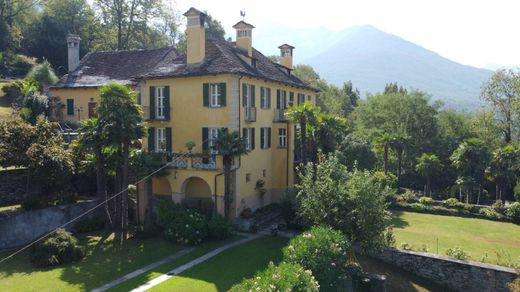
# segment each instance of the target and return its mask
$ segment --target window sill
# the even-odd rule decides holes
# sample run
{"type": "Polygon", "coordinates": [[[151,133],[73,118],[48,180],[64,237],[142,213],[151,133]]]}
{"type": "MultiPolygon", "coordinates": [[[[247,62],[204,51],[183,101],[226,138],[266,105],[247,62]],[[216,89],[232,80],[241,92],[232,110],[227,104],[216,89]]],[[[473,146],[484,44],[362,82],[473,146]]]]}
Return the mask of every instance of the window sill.
{"type": "Polygon", "coordinates": [[[277,146],[277,149],[287,149],[287,146],[277,146]]]}
{"type": "Polygon", "coordinates": [[[210,106],[208,108],[215,109],[222,108],[226,106],[210,106]]]}

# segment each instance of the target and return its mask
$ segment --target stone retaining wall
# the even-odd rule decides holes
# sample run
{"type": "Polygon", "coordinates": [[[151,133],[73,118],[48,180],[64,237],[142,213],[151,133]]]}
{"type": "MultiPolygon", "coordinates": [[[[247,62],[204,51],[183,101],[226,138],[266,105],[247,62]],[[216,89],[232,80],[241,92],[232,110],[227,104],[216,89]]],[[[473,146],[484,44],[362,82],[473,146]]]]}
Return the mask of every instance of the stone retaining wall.
{"type": "Polygon", "coordinates": [[[478,291],[485,292],[490,291],[505,292],[509,291],[508,284],[518,277],[517,273],[514,269],[500,266],[470,261],[462,261],[446,257],[433,254],[410,251],[405,251],[392,248],[387,248],[381,252],[370,254],[371,256],[427,279],[435,283],[456,291],[478,291]]]}
{"type": "MultiPolygon", "coordinates": [[[[10,248],[27,244],[40,236],[60,226],[83,213],[96,205],[95,201],[56,206],[38,210],[27,211],[15,214],[4,218],[0,218],[0,249],[10,248]]],[[[74,226],[74,222],[66,228],[68,229],[74,226]]],[[[95,212],[92,212],[91,216],[95,215],[95,212]]]]}

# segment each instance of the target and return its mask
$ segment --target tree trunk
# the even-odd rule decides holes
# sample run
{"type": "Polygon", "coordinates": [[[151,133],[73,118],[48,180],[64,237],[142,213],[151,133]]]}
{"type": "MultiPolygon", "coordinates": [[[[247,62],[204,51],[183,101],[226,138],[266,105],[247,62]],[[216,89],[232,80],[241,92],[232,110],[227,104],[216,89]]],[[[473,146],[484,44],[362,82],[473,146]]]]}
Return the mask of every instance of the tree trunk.
{"type": "Polygon", "coordinates": [[[398,186],[400,186],[401,171],[402,167],[402,157],[403,151],[402,149],[398,149],[398,163],[397,180],[398,186]]]}
{"type": "Polygon", "coordinates": [[[431,178],[432,177],[428,176],[426,178],[426,195],[429,197],[431,197],[431,178]]]}
{"type": "Polygon", "coordinates": [[[304,165],[307,165],[308,160],[307,155],[307,144],[306,121],[303,117],[300,124],[301,128],[300,130],[301,132],[301,140],[302,144],[301,146],[302,156],[302,160],[304,165]]]}
{"type": "Polygon", "coordinates": [[[121,197],[121,212],[122,220],[121,218],[122,228],[122,238],[124,241],[127,237],[128,231],[128,219],[129,221],[128,212],[129,207],[128,202],[128,191],[129,179],[128,175],[129,163],[129,147],[130,141],[123,141],[122,164],[121,187],[122,192],[121,197]]]}
{"type": "Polygon", "coordinates": [[[230,218],[230,214],[231,196],[230,192],[231,186],[231,171],[232,159],[226,156],[223,157],[224,169],[224,210],[225,218],[229,220],[230,218]]]}
{"type": "Polygon", "coordinates": [[[387,174],[388,170],[388,155],[389,147],[386,143],[384,146],[384,173],[387,174]]]}
{"type": "Polygon", "coordinates": [[[103,210],[101,216],[104,216],[105,226],[113,228],[113,221],[110,215],[110,212],[108,207],[107,198],[106,182],[105,177],[104,162],[104,158],[102,152],[102,148],[97,146],[94,150],[96,158],[96,183],[98,203],[103,203],[103,210]]]}

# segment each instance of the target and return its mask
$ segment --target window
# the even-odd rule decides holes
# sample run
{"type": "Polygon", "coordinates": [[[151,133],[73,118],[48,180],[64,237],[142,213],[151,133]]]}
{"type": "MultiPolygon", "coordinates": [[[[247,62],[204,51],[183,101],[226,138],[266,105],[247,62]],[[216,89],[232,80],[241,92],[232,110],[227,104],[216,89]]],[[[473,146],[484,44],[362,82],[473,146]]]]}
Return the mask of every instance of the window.
{"type": "Polygon", "coordinates": [[[156,131],[156,152],[166,152],[166,128],[157,128],[156,131]]]}
{"type": "Polygon", "coordinates": [[[160,119],[164,119],[165,117],[165,111],[168,110],[165,106],[165,87],[156,87],[156,118],[160,119]]]}
{"type": "Polygon", "coordinates": [[[244,83],[242,87],[243,92],[242,93],[243,103],[243,107],[255,107],[255,86],[250,84],[246,84],[244,83]]]}
{"type": "Polygon", "coordinates": [[[210,154],[217,154],[217,151],[215,141],[217,139],[220,128],[210,128],[208,129],[209,133],[208,137],[209,141],[209,145],[210,149],[209,150],[210,154]]]}
{"type": "Polygon", "coordinates": [[[305,101],[305,95],[303,94],[298,94],[298,105],[303,104],[305,101]]]}
{"type": "Polygon", "coordinates": [[[237,33],[238,37],[250,37],[251,35],[251,31],[249,30],[238,30],[237,33]]]}
{"type": "Polygon", "coordinates": [[[249,150],[254,150],[255,148],[255,128],[243,128],[243,139],[245,140],[246,144],[246,148],[249,150]]]}
{"type": "Polygon", "coordinates": [[[260,99],[262,109],[269,109],[271,106],[271,89],[266,87],[261,87],[260,89],[261,101],[260,99]]]}
{"type": "Polygon", "coordinates": [[[277,90],[277,101],[276,108],[279,109],[285,109],[286,107],[286,91],[282,90],[277,90]]]}
{"type": "Polygon", "coordinates": [[[279,131],[279,147],[284,148],[288,147],[287,146],[287,142],[286,129],[284,128],[280,128],[279,131]]]}
{"type": "Polygon", "coordinates": [[[66,102],[67,102],[67,115],[74,115],[74,99],[72,98],[68,98],[66,102]]]}
{"type": "Polygon", "coordinates": [[[308,102],[309,101],[311,101],[311,96],[309,94],[307,97],[308,102]]]}
{"type": "Polygon", "coordinates": [[[289,106],[293,106],[294,104],[294,92],[290,92],[289,95],[289,106]]]}
{"type": "Polygon", "coordinates": [[[220,101],[220,95],[219,84],[210,84],[210,106],[213,107],[219,107],[221,106],[220,101]]]}
{"type": "Polygon", "coordinates": [[[282,49],[281,53],[282,57],[290,57],[291,55],[291,49],[282,49]]]}
{"type": "Polygon", "coordinates": [[[261,133],[260,139],[261,137],[261,149],[267,149],[271,147],[271,128],[269,127],[262,127],[261,130],[260,135],[261,133]]]}

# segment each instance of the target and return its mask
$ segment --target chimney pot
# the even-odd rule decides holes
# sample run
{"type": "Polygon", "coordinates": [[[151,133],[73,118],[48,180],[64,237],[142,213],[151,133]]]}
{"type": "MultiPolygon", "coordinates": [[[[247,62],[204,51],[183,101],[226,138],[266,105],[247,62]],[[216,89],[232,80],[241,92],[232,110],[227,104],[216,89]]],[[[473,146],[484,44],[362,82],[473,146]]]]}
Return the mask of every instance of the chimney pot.
{"type": "Polygon", "coordinates": [[[187,42],[187,64],[194,64],[199,63],[203,61],[205,57],[205,21],[207,15],[192,7],[183,15],[187,17],[187,26],[186,30],[187,42]]]}
{"type": "Polygon", "coordinates": [[[236,29],[236,42],[237,46],[247,50],[248,54],[248,56],[252,58],[253,54],[252,47],[252,32],[253,28],[256,28],[254,26],[244,21],[240,21],[232,27],[236,29]]]}
{"type": "Polygon", "coordinates": [[[282,44],[284,45],[279,46],[280,52],[280,64],[287,68],[292,70],[293,68],[293,53],[294,47],[287,44],[282,44]]]}
{"type": "Polygon", "coordinates": [[[81,39],[79,35],[73,34],[69,34],[67,35],[68,57],[68,68],[69,72],[76,70],[79,65],[80,61],[80,53],[79,55],[80,43],[81,39]]]}

